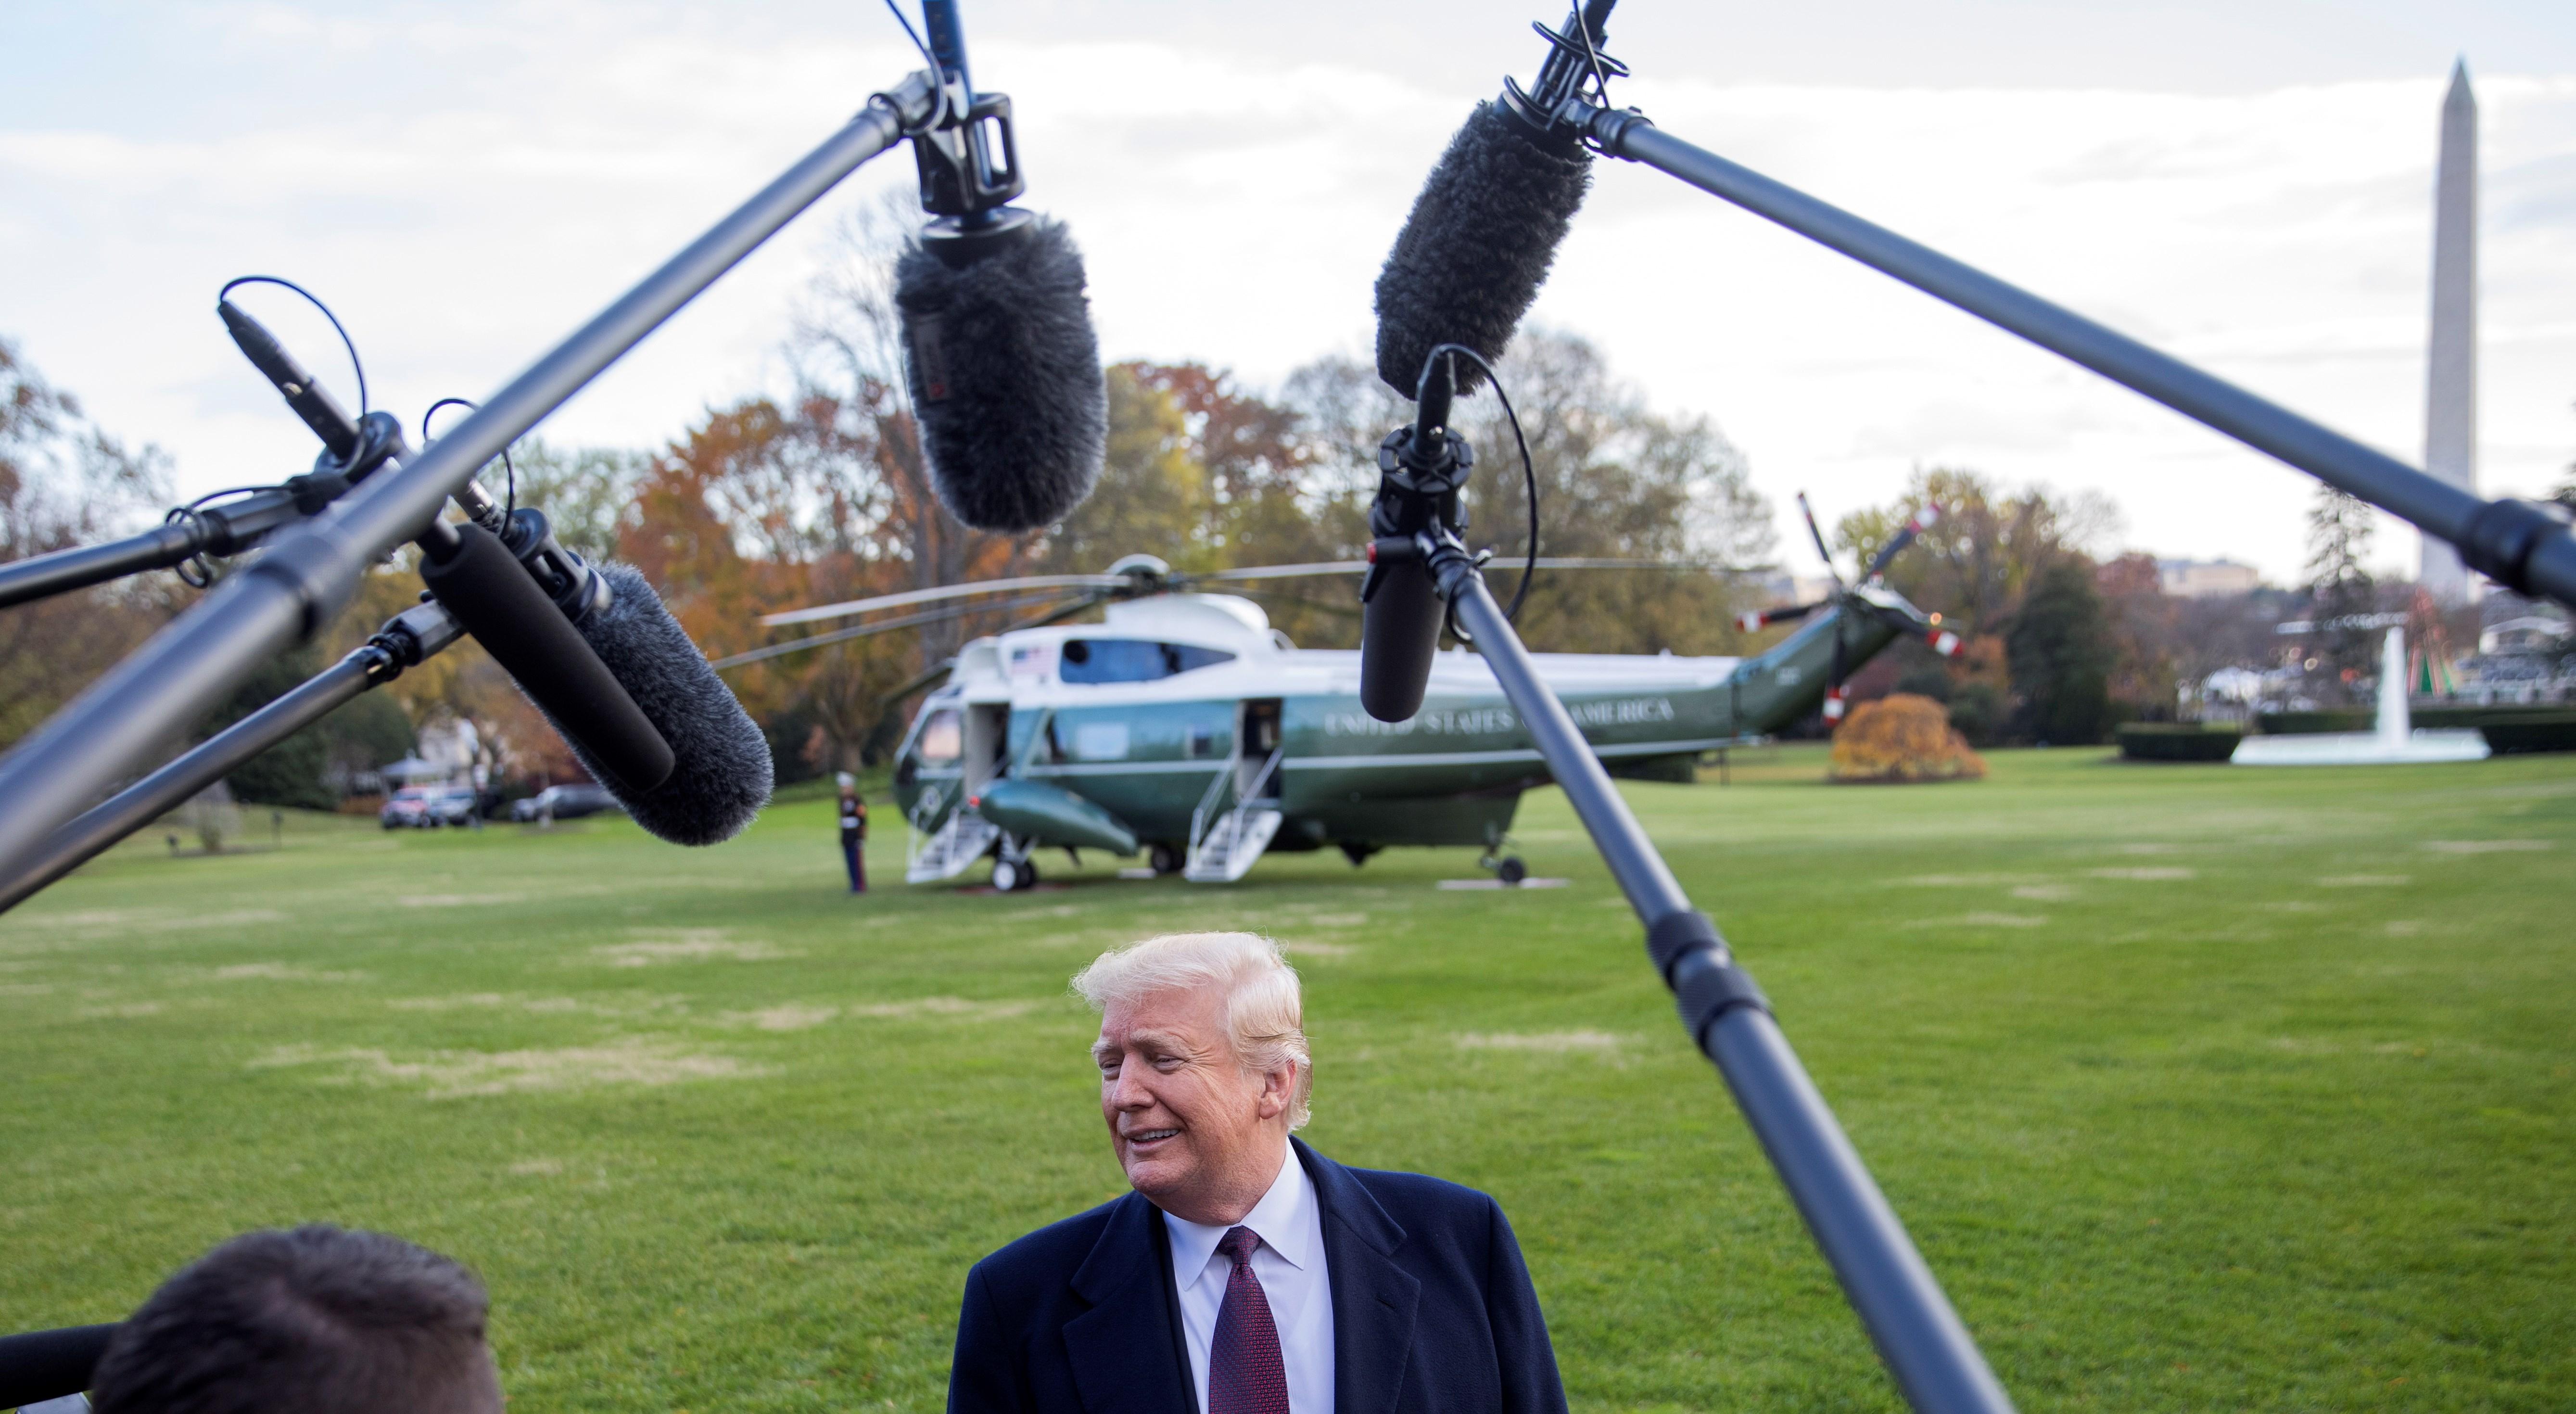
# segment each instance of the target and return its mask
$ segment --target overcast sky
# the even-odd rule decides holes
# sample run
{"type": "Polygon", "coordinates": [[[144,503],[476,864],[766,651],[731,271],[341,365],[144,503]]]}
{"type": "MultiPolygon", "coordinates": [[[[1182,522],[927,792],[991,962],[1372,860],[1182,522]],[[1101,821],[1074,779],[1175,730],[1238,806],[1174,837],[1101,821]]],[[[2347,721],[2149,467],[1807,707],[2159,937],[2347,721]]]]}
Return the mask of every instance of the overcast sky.
{"type": "MultiPolygon", "coordinates": [[[[376,403],[415,421],[431,398],[486,393],[831,130],[875,88],[916,63],[881,5],[608,3],[82,4],[12,0],[0,22],[0,332],[119,435],[169,449],[190,492],[303,470],[311,441],[227,342],[210,309],[223,279],[253,270],[296,278],[329,299],[361,343],[376,403]]],[[[1985,3],[1950,0],[1783,6],[1632,0],[1613,18],[1611,47],[1639,72],[1617,92],[1672,132],[1922,239],[2419,463],[2437,105],[2453,57],[2467,56],[2484,110],[2482,481],[2489,493],[2544,490],[2576,453],[2576,20],[2555,3],[1985,3]]],[[[1371,280],[1422,176],[1467,108],[1537,59],[1530,3],[1151,0],[970,0],[964,7],[978,83],[1014,95],[1033,207],[1066,217],[1086,251],[1104,350],[1111,358],[1202,359],[1263,387],[1317,355],[1369,346],[1371,280]]],[[[1888,497],[1922,463],[2109,493],[2126,514],[2119,546],[2254,563],[2279,582],[2297,578],[2310,480],[1881,277],[1643,168],[1608,162],[1533,318],[1590,337],[1664,409],[1708,414],[1749,454],[1757,483],[1783,508],[1804,487],[1827,515],[1888,497]]],[[[781,382],[779,345],[835,219],[910,172],[896,157],[864,171],[547,423],[552,440],[651,446],[714,405],[781,382]]],[[[244,293],[330,385],[348,391],[329,331],[274,292],[244,293]]],[[[2391,527],[2379,558],[2411,570],[2415,538],[2391,527]]]]}

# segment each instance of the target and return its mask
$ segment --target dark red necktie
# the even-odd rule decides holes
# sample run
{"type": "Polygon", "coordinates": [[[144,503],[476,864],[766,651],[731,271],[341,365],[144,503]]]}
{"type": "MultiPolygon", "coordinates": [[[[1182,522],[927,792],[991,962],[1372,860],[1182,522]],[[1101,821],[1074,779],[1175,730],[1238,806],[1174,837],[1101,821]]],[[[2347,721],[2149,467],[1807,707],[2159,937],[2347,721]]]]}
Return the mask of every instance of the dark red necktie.
{"type": "Polygon", "coordinates": [[[1230,1228],[1215,1249],[1230,1259],[1232,1266],[1211,1342],[1208,1372],[1208,1414],[1291,1414],[1282,1354],[1266,1294],[1250,1265],[1251,1254],[1261,1245],[1258,1236],[1245,1227],[1230,1228]]]}

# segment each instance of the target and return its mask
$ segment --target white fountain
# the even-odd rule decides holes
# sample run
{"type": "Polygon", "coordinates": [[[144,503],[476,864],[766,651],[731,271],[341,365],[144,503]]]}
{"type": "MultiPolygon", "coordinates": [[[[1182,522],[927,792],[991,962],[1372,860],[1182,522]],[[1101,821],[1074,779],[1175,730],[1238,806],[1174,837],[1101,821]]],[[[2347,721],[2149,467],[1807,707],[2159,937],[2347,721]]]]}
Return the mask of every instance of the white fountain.
{"type": "Polygon", "coordinates": [[[2407,696],[2407,658],[2402,629],[2391,627],[2384,639],[2382,669],[2379,679],[2376,730],[2369,733],[2300,734],[2245,736],[2230,759],[2236,764],[2267,765],[2352,765],[2474,761],[2487,758],[2491,751],[2479,731],[2460,729],[2412,729],[2407,696]]]}

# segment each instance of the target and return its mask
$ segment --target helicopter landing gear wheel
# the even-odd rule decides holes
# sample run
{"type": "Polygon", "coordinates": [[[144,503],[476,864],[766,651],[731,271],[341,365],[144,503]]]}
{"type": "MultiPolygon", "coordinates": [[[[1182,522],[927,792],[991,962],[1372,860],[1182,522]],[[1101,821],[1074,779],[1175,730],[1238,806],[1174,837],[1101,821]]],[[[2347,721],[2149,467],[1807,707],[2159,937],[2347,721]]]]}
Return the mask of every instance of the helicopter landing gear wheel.
{"type": "Polygon", "coordinates": [[[1006,893],[1020,891],[1034,882],[1036,871],[1026,862],[1002,858],[996,860],[992,870],[991,883],[996,892],[1006,893]]]}
{"type": "Polygon", "coordinates": [[[1497,879],[1506,887],[1517,887],[1528,878],[1528,870],[1524,861],[1518,856],[1504,856],[1496,866],[1497,879]]]}
{"type": "Polygon", "coordinates": [[[1148,861],[1155,875],[1168,875],[1180,872],[1186,862],[1181,851],[1170,843],[1156,843],[1151,846],[1148,855],[1148,861]]]}

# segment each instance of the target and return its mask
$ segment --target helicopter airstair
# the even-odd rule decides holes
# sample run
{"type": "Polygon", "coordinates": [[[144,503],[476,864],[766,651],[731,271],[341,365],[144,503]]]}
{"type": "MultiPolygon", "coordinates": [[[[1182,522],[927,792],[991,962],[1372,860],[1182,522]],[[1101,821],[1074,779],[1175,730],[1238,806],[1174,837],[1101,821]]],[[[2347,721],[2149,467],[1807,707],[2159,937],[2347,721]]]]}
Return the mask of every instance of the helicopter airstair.
{"type": "Polygon", "coordinates": [[[1194,813],[1184,879],[1196,883],[1231,882],[1241,879],[1266,850],[1283,818],[1276,792],[1283,751],[1274,749],[1259,769],[1247,772],[1240,767],[1219,773],[1194,813]]]}
{"type": "Polygon", "coordinates": [[[967,807],[956,810],[924,839],[927,823],[938,818],[948,796],[946,792],[926,792],[910,819],[912,846],[907,858],[906,879],[909,884],[936,882],[954,878],[991,850],[1002,831],[967,807]]]}

